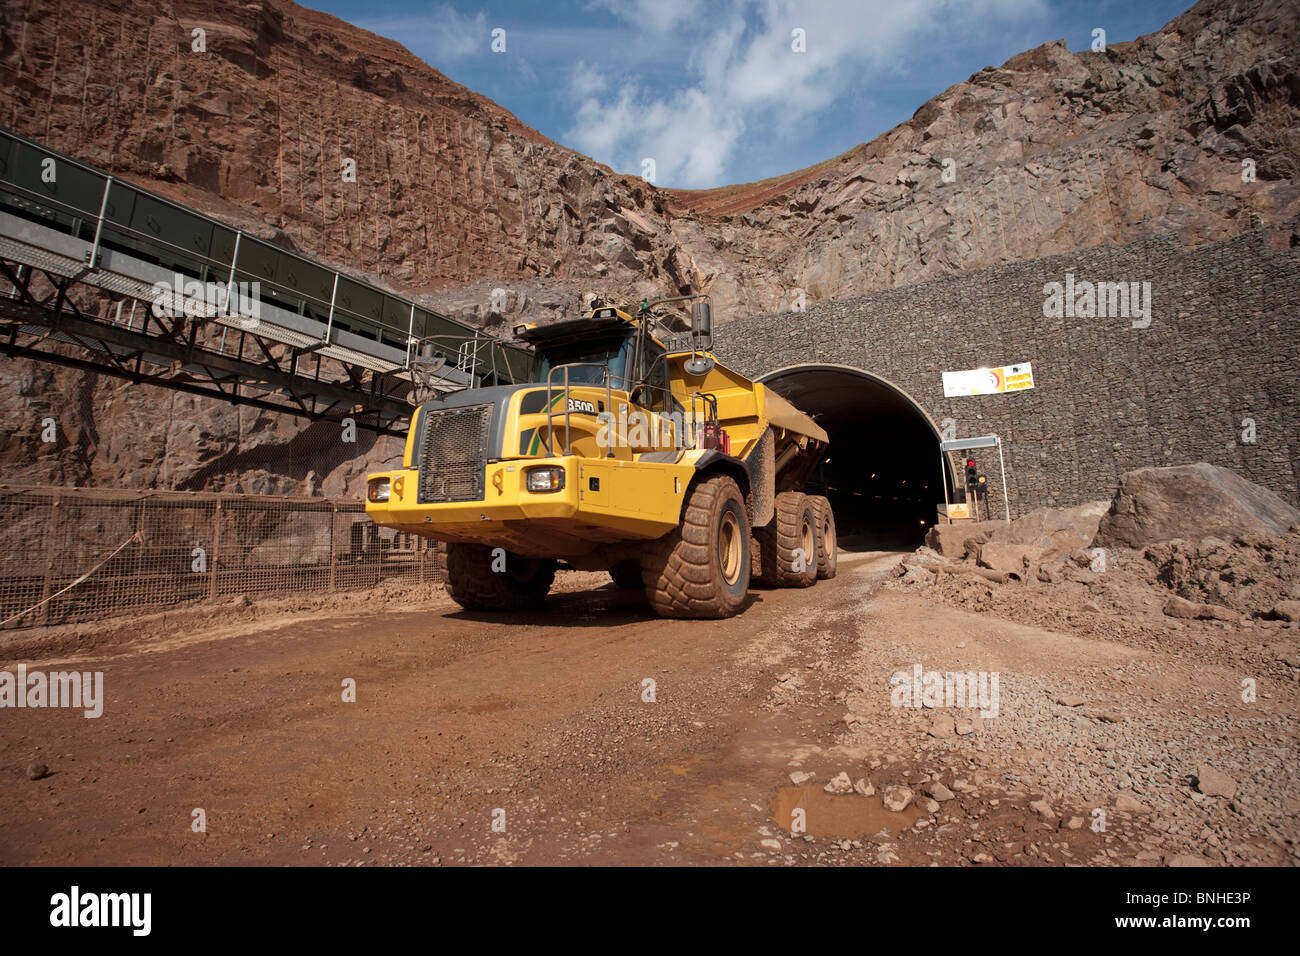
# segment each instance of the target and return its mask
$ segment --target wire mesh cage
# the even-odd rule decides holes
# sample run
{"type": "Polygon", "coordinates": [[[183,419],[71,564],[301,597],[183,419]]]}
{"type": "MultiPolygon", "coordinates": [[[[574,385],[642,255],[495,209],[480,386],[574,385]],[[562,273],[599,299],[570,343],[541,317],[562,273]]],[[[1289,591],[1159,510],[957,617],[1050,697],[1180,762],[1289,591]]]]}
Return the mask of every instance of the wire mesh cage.
{"type": "Polygon", "coordinates": [[[331,592],[371,587],[382,582],[428,584],[438,579],[430,541],[375,525],[365,514],[363,502],[353,499],[304,498],[189,492],[140,491],[0,485],[0,627],[17,628],[81,622],[197,603],[233,595],[278,595],[331,592]]]}

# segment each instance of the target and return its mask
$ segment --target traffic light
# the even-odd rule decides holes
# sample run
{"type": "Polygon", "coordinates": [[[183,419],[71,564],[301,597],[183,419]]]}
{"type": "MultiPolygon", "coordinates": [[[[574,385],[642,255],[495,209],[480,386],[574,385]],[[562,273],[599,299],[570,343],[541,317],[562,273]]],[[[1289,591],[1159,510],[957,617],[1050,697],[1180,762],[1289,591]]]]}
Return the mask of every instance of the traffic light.
{"type": "Polygon", "coordinates": [[[968,485],[977,483],[977,473],[976,464],[974,459],[968,458],[966,461],[966,480],[968,485]]]}

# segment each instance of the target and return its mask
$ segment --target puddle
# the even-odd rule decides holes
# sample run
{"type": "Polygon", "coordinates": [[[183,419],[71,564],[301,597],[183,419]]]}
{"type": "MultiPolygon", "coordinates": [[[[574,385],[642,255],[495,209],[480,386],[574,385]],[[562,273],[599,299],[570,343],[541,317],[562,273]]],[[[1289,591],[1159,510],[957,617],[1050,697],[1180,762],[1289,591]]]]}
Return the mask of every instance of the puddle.
{"type": "Polygon", "coordinates": [[[805,811],[806,833],[810,835],[844,838],[861,838],[868,837],[884,828],[896,837],[902,829],[911,825],[924,814],[914,803],[901,812],[887,811],[881,802],[880,791],[868,799],[856,793],[845,795],[826,794],[821,783],[812,783],[801,786],[787,786],[778,791],[772,802],[772,820],[783,830],[789,833],[794,809],[801,808],[805,811]]]}

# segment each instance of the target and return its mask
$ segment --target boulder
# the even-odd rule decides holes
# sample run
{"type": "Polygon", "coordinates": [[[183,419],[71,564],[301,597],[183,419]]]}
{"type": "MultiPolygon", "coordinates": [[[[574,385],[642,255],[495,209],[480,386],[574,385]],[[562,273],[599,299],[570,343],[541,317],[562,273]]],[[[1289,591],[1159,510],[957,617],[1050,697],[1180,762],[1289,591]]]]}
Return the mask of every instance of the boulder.
{"type": "Polygon", "coordinates": [[[1141,548],[1160,542],[1178,539],[1196,540],[1208,536],[1230,539],[1252,533],[1271,535],[1284,534],[1290,525],[1300,521],[1300,513],[1277,495],[1227,469],[1205,463],[1187,465],[1139,469],[1123,474],[1110,508],[1101,521],[1092,546],[1105,547],[1141,548]]]}
{"type": "Polygon", "coordinates": [[[1048,821],[1056,819],[1056,814],[1046,799],[1041,799],[1030,802],[1029,807],[1043,819],[1048,821]]]}
{"type": "Polygon", "coordinates": [[[1210,603],[1203,603],[1198,606],[1197,618],[1203,620],[1213,620],[1238,623],[1242,620],[1242,615],[1236,611],[1226,607],[1210,603]]]}
{"type": "Polygon", "coordinates": [[[1182,619],[1191,620],[1197,618],[1197,604],[1193,602],[1177,596],[1173,596],[1166,603],[1162,611],[1166,616],[1182,619]]]}
{"type": "Polygon", "coordinates": [[[1177,596],[1172,596],[1163,607],[1163,613],[1170,617],[1189,620],[1215,620],[1231,622],[1240,622],[1242,615],[1229,608],[1213,604],[1193,602],[1177,596]]]}
{"type": "Polygon", "coordinates": [[[1100,520],[1110,506],[1109,501],[1093,501],[1068,509],[1043,508],[1029,513],[1010,522],[994,521],[934,525],[927,534],[925,544],[932,551],[951,561],[960,561],[970,556],[988,557],[987,567],[999,570],[1022,572],[1026,566],[1023,559],[1027,556],[1032,561],[1050,561],[1076,550],[1088,547],[1096,535],[1100,520]]]}
{"type": "Polygon", "coordinates": [[[852,793],[854,790],[854,785],[849,775],[845,772],[840,772],[825,785],[823,789],[826,793],[839,795],[852,793]]]}
{"type": "Polygon", "coordinates": [[[922,790],[936,801],[943,802],[954,799],[955,796],[951,790],[940,782],[936,781],[932,781],[922,785],[922,790]]]}
{"type": "Polygon", "coordinates": [[[1095,537],[1101,520],[1111,506],[1109,501],[1091,501],[1068,509],[1045,508],[1034,511],[1003,525],[991,533],[992,541],[1001,546],[1021,546],[1037,554],[1039,561],[1051,561],[1075,550],[1088,547],[1095,537]]]}
{"type": "Polygon", "coordinates": [[[1291,622],[1300,622],[1300,601],[1290,600],[1283,600],[1275,603],[1269,615],[1275,619],[1291,622]]]}
{"type": "Polygon", "coordinates": [[[1237,781],[1225,773],[1209,765],[1200,765],[1197,770],[1197,790],[1203,794],[1214,796],[1222,796],[1229,800],[1233,799],[1236,793],[1237,781]]]}
{"type": "Polygon", "coordinates": [[[901,578],[901,582],[906,585],[927,586],[934,583],[937,577],[936,573],[924,567],[911,566],[907,566],[901,578]]]}
{"type": "Polygon", "coordinates": [[[977,565],[992,570],[1017,574],[1023,576],[1026,570],[1039,556],[1037,549],[1014,544],[1002,544],[998,539],[978,546],[977,557],[977,565]]]}
{"type": "Polygon", "coordinates": [[[951,524],[941,522],[930,528],[926,535],[925,546],[952,562],[962,560],[979,545],[988,540],[994,523],[972,523],[968,522],[951,524]]]}
{"type": "Polygon", "coordinates": [[[1141,813],[1145,811],[1145,805],[1133,797],[1126,793],[1121,793],[1115,799],[1115,810],[1132,813],[1141,813]]]}
{"type": "Polygon", "coordinates": [[[883,807],[892,812],[902,812],[912,801],[914,794],[911,789],[900,786],[891,786],[885,789],[882,798],[883,807]]]}
{"type": "Polygon", "coordinates": [[[944,713],[935,717],[928,732],[929,736],[940,738],[944,738],[952,736],[955,732],[955,720],[951,715],[944,713]]]}

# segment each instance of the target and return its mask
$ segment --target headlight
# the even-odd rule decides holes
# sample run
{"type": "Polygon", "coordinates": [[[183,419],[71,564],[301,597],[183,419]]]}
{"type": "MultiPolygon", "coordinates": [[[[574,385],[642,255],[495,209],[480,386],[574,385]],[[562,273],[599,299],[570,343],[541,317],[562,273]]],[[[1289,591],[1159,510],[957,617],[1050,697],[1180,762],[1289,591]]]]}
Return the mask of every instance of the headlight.
{"type": "Polygon", "coordinates": [[[562,490],[565,486],[564,471],[563,467],[550,466],[529,468],[526,473],[526,487],[529,492],[552,492],[562,490]]]}
{"type": "Polygon", "coordinates": [[[368,482],[367,497],[370,502],[388,502],[390,495],[390,482],[388,478],[372,479],[368,482]]]}

